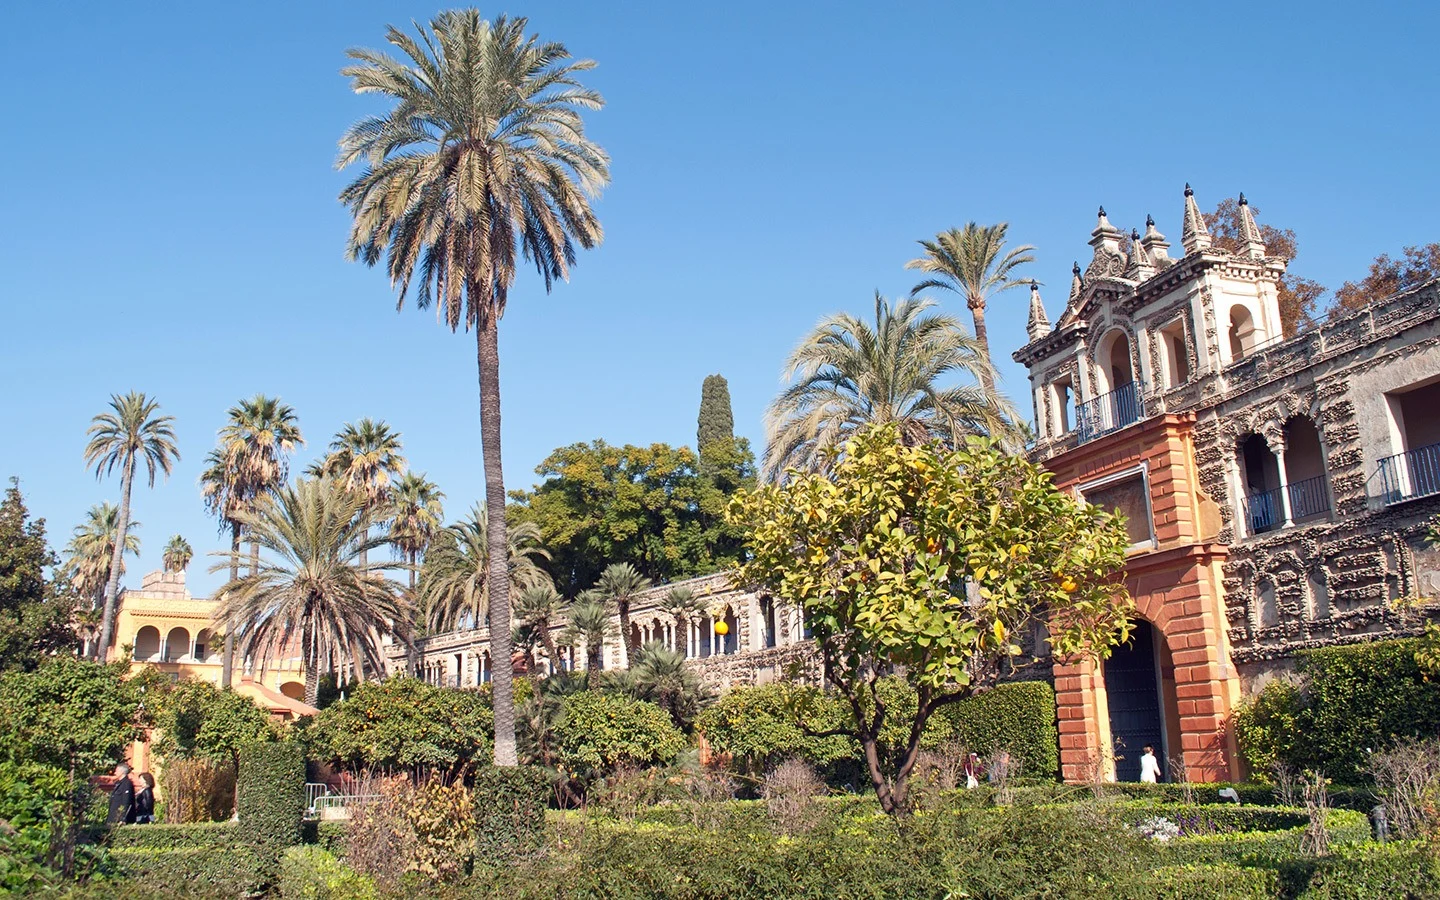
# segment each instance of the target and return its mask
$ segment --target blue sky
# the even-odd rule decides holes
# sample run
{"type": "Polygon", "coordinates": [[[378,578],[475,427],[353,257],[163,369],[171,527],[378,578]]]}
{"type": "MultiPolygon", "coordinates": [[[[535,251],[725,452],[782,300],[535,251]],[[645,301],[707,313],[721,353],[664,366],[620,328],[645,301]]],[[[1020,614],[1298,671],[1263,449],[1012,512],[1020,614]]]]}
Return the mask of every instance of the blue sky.
{"type": "MultiPolygon", "coordinates": [[[[528,15],[535,30],[600,63],[589,80],[609,101],[589,127],[613,157],[613,184],[598,206],[608,238],[548,297],[534,276],[521,277],[502,327],[506,483],[523,488],[551,448],[576,441],[692,443],[702,378],[715,371],[730,379],[738,431],[761,444],[763,410],[778,388],[782,357],[821,316],[842,309],[866,313],[875,289],[897,296],[910,288],[916,240],[967,220],[1010,221],[1013,239],[1038,246],[1036,276],[1054,316],[1101,204],[1127,230],[1150,214],[1178,245],[1183,183],[1192,182],[1205,208],[1243,189],[1266,221],[1296,229],[1302,251],[1292,270],[1332,286],[1361,276],[1375,254],[1437,239],[1440,72],[1432,54],[1440,17],[1430,5],[1256,4],[860,4],[532,2],[482,10],[528,15]]],[[[482,495],[474,344],[411,308],[398,315],[384,275],[343,260],[348,215],[334,198],[347,177],[332,168],[337,136],[370,107],[337,75],[347,46],[380,46],[385,24],[430,17],[436,5],[335,2],[216,4],[17,4],[7,9],[0,53],[10,69],[0,88],[8,118],[0,224],[0,359],[4,359],[0,476],[18,475],[34,514],[45,516],[57,548],[92,503],[119,498],[116,480],[97,481],[82,465],[85,426],[113,391],[146,390],[176,417],[183,459],[170,481],[135,493],[144,551],[127,580],[157,566],[165,539],[180,532],[203,554],[221,546],[195,481],[229,404],[260,391],[279,395],[298,409],[312,459],[341,423],[370,414],[401,431],[410,463],[440,484],[455,515],[482,495]]],[[[991,337],[1006,387],[1026,410],[1024,372],[1008,356],[1023,340],[1024,290],[992,303],[991,337]]],[[[219,584],[198,559],[190,578],[197,593],[219,584]]]]}

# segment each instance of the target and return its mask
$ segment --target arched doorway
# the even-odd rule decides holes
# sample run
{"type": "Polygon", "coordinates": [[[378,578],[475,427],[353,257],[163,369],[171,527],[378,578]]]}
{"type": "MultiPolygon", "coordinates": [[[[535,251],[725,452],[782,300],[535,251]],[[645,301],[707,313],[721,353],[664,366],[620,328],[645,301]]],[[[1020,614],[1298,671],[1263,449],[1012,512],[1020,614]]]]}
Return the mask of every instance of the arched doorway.
{"type": "MultiPolygon", "coordinates": [[[[1158,759],[1166,759],[1166,721],[1162,674],[1167,667],[1169,653],[1162,636],[1149,622],[1139,621],[1128,643],[1115,648],[1111,657],[1104,664],[1104,677],[1116,779],[1120,781],[1139,781],[1140,759],[1146,745],[1152,746],[1158,759]]],[[[1162,762],[1162,770],[1169,769],[1162,762]]]]}
{"type": "Polygon", "coordinates": [[[161,650],[161,636],[159,630],[154,626],[147,625],[141,628],[136,635],[133,652],[133,659],[138,662],[159,662],[161,650]]]}
{"type": "Polygon", "coordinates": [[[1243,511],[1248,534],[1255,535],[1266,533],[1279,528],[1284,519],[1279,468],[1277,459],[1264,438],[1252,432],[1239,445],[1240,466],[1244,493],[1243,511]]]}
{"type": "Polygon", "coordinates": [[[1258,330],[1249,309],[1241,304],[1235,304],[1230,311],[1230,322],[1228,332],[1228,338],[1231,363],[1240,360],[1259,342],[1258,330]]]}

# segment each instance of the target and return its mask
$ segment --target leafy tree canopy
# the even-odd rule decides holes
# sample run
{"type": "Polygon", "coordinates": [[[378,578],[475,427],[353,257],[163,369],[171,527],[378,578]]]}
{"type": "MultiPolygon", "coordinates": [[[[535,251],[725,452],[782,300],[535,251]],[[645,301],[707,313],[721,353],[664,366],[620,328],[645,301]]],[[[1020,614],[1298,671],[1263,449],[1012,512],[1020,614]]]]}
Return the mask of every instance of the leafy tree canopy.
{"type": "Polygon", "coordinates": [[[1330,313],[1334,315],[1361,309],[1408,289],[1440,276],[1440,241],[1426,245],[1404,247],[1400,258],[1392,258],[1387,254],[1381,254],[1372,262],[1369,273],[1358,282],[1345,282],[1335,293],[1335,303],[1330,313]]]}
{"type": "Polygon", "coordinates": [[[73,761],[77,773],[97,774],[110,768],[122,759],[125,746],[138,736],[137,725],[141,717],[138,686],[123,679],[128,663],[101,664],[62,654],[45,660],[32,672],[11,671],[0,676],[0,760],[19,764],[34,763],[68,770],[73,761]]]}
{"type": "Polygon", "coordinates": [[[274,740],[276,736],[267,712],[251,700],[228,689],[220,689],[208,681],[184,680],[155,700],[157,726],[156,749],[166,756],[229,761],[238,764],[240,749],[252,743],[274,740]]]}
{"type": "Polygon", "coordinates": [[[72,646],[78,641],[70,624],[76,601],[66,583],[47,579],[46,568],[55,566],[58,560],[47,544],[43,519],[31,521],[17,482],[13,481],[0,505],[0,671],[16,669],[33,670],[44,657],[72,646]]]}
{"type": "Polygon", "coordinates": [[[548,566],[559,590],[568,596],[591,586],[608,564],[626,562],[657,583],[705,574],[733,565],[742,557],[741,532],[725,520],[723,512],[731,492],[754,481],[754,458],[745,442],[716,446],[715,466],[710,474],[702,474],[694,450],[664,444],[612,446],[601,440],[558,448],[536,470],[542,481],[531,490],[512,492],[511,523],[534,522],[540,529],[542,542],[554,555],[548,566]]]}
{"type": "MultiPolygon", "coordinates": [[[[1288,271],[1280,279],[1278,286],[1278,301],[1284,334],[1288,337],[1314,324],[1319,300],[1325,291],[1324,286],[1313,280],[1302,278],[1288,271]]],[[[1219,203],[1214,211],[1203,215],[1215,245],[1232,252],[1240,252],[1245,244],[1242,234],[1239,202],[1234,198],[1226,198],[1219,203]]],[[[1299,247],[1294,230],[1257,222],[1268,255],[1281,257],[1289,264],[1299,255],[1299,247]]],[[[1252,204],[1251,212],[1258,217],[1260,210],[1252,204]]]]}
{"type": "Polygon", "coordinates": [[[403,677],[359,684],[348,698],[321,711],[310,725],[306,737],[316,758],[354,769],[426,770],[454,777],[490,761],[494,718],[488,697],[479,693],[433,686],[416,679],[403,677]]]}
{"type": "Polygon", "coordinates": [[[1007,455],[986,439],[974,438],[952,452],[935,443],[905,447],[895,424],[863,429],[835,455],[829,476],[792,472],[789,481],[735,498],[733,517],[751,528],[751,560],[742,568],[742,578],[770,590],[776,598],[801,605],[819,646],[826,680],[846,702],[853,721],[837,731],[859,739],[882,806],[894,814],[905,808],[905,784],[930,716],[936,709],[994,685],[1001,676],[1022,664],[1022,641],[1043,625],[1056,655],[1107,655],[1111,645],[1128,637],[1130,604],[1119,577],[1128,539],[1117,517],[1056,490],[1048,472],[1020,457],[1007,455]],[[892,770],[879,758],[890,709],[882,692],[882,672],[900,666],[917,695],[907,741],[892,770]]]}
{"type": "Polygon", "coordinates": [[[669,715],[657,705],[620,694],[583,691],[565,698],[563,719],[554,727],[560,766],[569,776],[583,778],[624,764],[647,765],[668,763],[685,747],[686,740],[669,715]]]}

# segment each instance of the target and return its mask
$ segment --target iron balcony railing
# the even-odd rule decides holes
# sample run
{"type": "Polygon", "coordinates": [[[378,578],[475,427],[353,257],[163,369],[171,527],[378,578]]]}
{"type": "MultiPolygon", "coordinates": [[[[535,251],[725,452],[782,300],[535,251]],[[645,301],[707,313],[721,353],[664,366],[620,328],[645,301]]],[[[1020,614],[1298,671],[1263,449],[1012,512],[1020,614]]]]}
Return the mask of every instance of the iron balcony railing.
{"type": "Polygon", "coordinates": [[[1280,527],[1284,519],[1280,488],[1267,491],[1252,493],[1246,496],[1243,503],[1246,523],[1250,534],[1255,535],[1266,533],[1280,527]]]}
{"type": "Polygon", "coordinates": [[[1106,393],[1079,404],[1077,411],[1077,430],[1079,442],[1083,443],[1100,437],[1135,423],[1144,416],[1144,405],[1140,381],[1132,381],[1106,393]]]}
{"type": "Polygon", "coordinates": [[[1287,486],[1292,519],[1297,522],[1325,514],[1331,508],[1323,474],[1292,483],[1287,486]]]}
{"type": "Polygon", "coordinates": [[[1391,504],[1417,498],[1440,494],[1440,442],[1381,459],[1378,464],[1378,474],[1381,480],[1382,499],[1384,503],[1391,504]]]}

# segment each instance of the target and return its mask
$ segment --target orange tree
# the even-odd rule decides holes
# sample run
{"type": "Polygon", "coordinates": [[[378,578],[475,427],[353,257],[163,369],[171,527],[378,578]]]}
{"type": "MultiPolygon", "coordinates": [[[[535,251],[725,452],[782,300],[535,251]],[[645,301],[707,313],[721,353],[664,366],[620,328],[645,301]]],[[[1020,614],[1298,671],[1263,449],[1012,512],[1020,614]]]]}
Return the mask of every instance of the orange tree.
{"type": "Polygon", "coordinates": [[[838,451],[828,475],[791,472],[786,481],[735,497],[730,516],[748,529],[751,558],[742,568],[741,579],[801,608],[821,654],[825,683],[842,698],[853,720],[816,736],[842,733],[858,740],[882,808],[893,816],[906,812],[906,789],[928,720],[938,708],[984,691],[1033,660],[1022,647],[1025,636],[1046,629],[1051,650],[1058,656],[1108,656],[1111,646],[1128,638],[1132,605],[1119,578],[1128,538],[1117,516],[1058,491],[1042,467],[1003,452],[987,439],[974,438],[953,450],[936,443],[906,447],[893,424],[864,429],[838,451]],[[908,738],[887,761],[880,744],[890,714],[880,679],[891,671],[899,671],[917,692],[918,705],[907,711],[908,738]]]}

